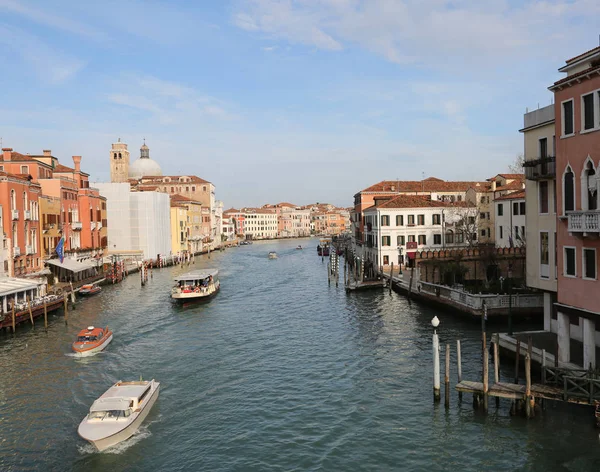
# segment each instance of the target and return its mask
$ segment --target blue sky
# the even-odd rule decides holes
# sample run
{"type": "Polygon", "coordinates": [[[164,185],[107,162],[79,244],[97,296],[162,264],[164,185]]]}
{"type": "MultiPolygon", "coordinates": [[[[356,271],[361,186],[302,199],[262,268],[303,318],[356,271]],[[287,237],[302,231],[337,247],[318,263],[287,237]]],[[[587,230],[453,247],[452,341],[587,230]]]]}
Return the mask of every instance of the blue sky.
{"type": "Polygon", "coordinates": [[[68,166],[72,155],[83,155],[82,167],[96,182],[109,180],[108,153],[111,143],[121,137],[137,159],[143,137],[166,174],[194,174],[213,182],[226,207],[289,201],[301,204],[317,201],[351,206],[353,193],[383,179],[420,180],[423,175],[456,180],[480,180],[504,171],[522,149],[521,129],[524,110],[552,103],[547,86],[562,77],[557,71],[565,60],[598,45],[600,3],[595,0],[552,1],[367,0],[104,1],[100,2],[0,0],[0,134],[4,146],[32,155],[48,148],[68,166]]]}

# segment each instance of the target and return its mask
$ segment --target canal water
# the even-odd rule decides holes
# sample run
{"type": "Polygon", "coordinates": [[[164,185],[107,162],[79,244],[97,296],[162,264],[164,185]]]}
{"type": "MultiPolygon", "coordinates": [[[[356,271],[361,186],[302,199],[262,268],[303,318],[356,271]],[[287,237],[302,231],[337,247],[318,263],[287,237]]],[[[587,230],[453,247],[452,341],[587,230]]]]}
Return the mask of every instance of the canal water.
{"type": "MultiPolygon", "coordinates": [[[[61,311],[52,317],[47,334],[39,320],[34,330],[25,325],[16,335],[0,334],[0,470],[159,471],[428,470],[432,471],[465,470],[600,471],[600,445],[590,409],[552,404],[532,421],[510,416],[507,401],[497,409],[491,400],[488,416],[473,410],[470,395],[460,403],[453,389],[450,409],[432,405],[431,319],[436,313],[441,320],[439,331],[442,343],[451,342],[454,355],[455,339],[462,338],[464,378],[476,380],[480,374],[479,325],[437,312],[385,291],[349,295],[327,282],[326,264],[320,262],[313,239],[257,243],[199,257],[191,267],[157,270],[145,288],[136,273],[119,285],[106,286],[100,295],[80,302],[65,326],[61,311]],[[116,381],[141,378],[161,381],[161,395],[140,431],[128,441],[99,454],[77,436],[77,427],[94,400],[116,381]],[[183,310],[170,303],[169,295],[173,277],[181,272],[204,267],[219,267],[222,291],[212,302],[183,310]],[[80,360],[69,355],[70,345],[78,330],[88,325],[109,326],[116,334],[106,353],[80,360]],[[274,249],[280,257],[271,261],[266,255],[274,249]],[[299,242],[305,250],[294,249],[299,242]]],[[[504,364],[502,375],[510,379],[513,364],[504,364]]],[[[456,380],[453,355],[452,384],[456,380]]]]}

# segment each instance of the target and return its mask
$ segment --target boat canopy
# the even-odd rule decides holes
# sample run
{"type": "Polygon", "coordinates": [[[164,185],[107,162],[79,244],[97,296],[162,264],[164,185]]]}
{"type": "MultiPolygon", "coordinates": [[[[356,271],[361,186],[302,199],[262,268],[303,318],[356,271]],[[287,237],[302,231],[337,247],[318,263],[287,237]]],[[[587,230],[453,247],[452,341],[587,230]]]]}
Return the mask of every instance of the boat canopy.
{"type": "Polygon", "coordinates": [[[100,399],[96,400],[92,405],[90,409],[91,412],[102,411],[121,410],[125,410],[130,408],[131,403],[130,399],[111,397],[113,398],[108,398],[100,399]]]}
{"type": "Polygon", "coordinates": [[[176,281],[187,281],[202,280],[207,278],[211,276],[214,278],[218,275],[218,269],[205,269],[203,270],[199,270],[186,273],[179,276],[174,279],[176,281]]]}

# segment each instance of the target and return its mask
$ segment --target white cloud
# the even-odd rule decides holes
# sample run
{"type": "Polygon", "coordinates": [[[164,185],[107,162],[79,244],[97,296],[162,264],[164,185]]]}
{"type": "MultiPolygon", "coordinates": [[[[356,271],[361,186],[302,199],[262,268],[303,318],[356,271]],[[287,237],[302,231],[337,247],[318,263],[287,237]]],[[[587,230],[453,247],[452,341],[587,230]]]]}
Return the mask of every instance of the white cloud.
{"type": "Polygon", "coordinates": [[[326,50],[338,50],[356,44],[393,62],[418,64],[435,69],[460,69],[466,65],[472,68],[492,67],[499,62],[550,55],[554,57],[570,54],[566,48],[572,48],[575,41],[590,33],[584,25],[594,26],[594,12],[600,12],[600,3],[591,0],[553,1],[526,0],[522,2],[510,3],[504,0],[469,0],[449,2],[440,0],[241,0],[240,6],[234,17],[234,23],[247,31],[262,33],[291,42],[313,46],[326,50]],[[560,31],[570,39],[569,43],[552,37],[552,31],[560,31]]]}

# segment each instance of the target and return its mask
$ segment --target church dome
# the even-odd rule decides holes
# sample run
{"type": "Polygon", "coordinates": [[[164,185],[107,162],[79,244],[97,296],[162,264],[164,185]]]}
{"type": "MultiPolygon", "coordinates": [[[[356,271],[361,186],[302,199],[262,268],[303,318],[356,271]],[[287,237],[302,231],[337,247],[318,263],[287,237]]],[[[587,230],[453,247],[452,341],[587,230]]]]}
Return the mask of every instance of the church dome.
{"type": "Polygon", "coordinates": [[[129,179],[139,179],[145,176],[162,176],[162,171],[160,165],[149,157],[149,147],[144,143],[140,149],[140,158],[133,162],[129,167],[129,179]]]}

